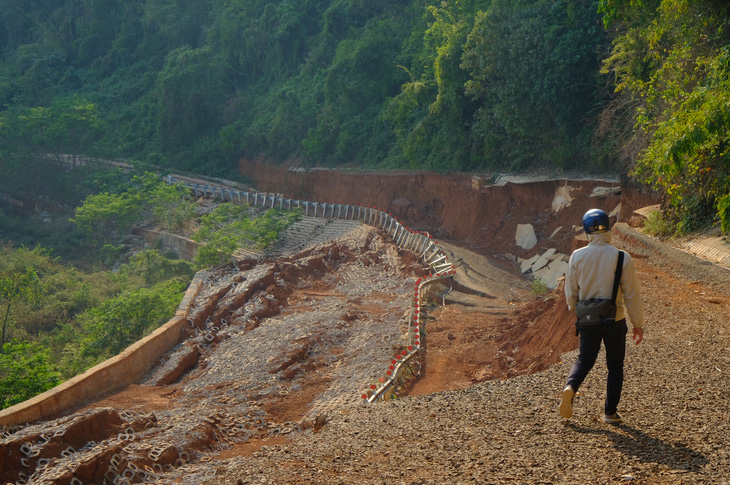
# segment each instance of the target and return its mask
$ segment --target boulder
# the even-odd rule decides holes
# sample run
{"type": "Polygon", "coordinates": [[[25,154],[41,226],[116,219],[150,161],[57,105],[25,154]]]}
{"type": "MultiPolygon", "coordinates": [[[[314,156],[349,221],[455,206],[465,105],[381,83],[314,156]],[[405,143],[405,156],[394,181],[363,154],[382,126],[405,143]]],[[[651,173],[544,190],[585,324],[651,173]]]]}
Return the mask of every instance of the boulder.
{"type": "Polygon", "coordinates": [[[531,224],[518,224],[515,236],[515,241],[518,246],[524,249],[528,250],[534,247],[537,242],[537,238],[535,233],[534,228],[531,224]]]}
{"type": "Polygon", "coordinates": [[[564,208],[571,205],[572,201],[570,194],[571,187],[567,185],[562,185],[555,190],[555,194],[552,203],[552,209],[555,214],[564,208]]]}

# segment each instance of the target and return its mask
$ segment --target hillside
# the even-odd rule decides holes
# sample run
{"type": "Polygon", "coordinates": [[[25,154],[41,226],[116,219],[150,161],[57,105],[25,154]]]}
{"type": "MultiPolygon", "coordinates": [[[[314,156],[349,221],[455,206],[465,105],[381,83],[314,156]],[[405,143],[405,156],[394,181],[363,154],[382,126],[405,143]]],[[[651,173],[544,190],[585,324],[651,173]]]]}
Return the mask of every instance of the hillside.
{"type": "Polygon", "coordinates": [[[646,343],[629,349],[626,393],[622,405],[627,424],[613,428],[596,421],[603,393],[600,369],[596,370],[579,393],[575,417],[565,425],[556,410],[562,386],[576,340],[559,290],[535,299],[514,263],[467,249],[463,240],[443,243],[457,269],[455,289],[430,310],[419,376],[401,391],[401,399],[368,405],[359,397],[400,344],[413,281],[424,272],[413,254],[399,250],[375,231],[343,221],[306,220],[291,232],[274,255],[258,256],[218,269],[196,301],[187,341],[176,348],[138,384],[81,407],[64,416],[8,431],[3,442],[3,480],[16,481],[32,474],[59,483],[98,483],[116,480],[203,483],[444,483],[560,482],[565,483],[611,483],[631,479],[644,483],[721,483],[727,480],[727,383],[730,360],[725,336],[729,295],[730,272],[644,236],[622,223],[615,228],[616,243],[636,259],[648,317],[646,343]],[[312,245],[300,247],[303,236],[312,245]]]}
{"type": "MultiPolygon", "coordinates": [[[[99,155],[146,160],[179,170],[186,169],[212,174],[229,173],[239,158],[304,159],[308,165],[361,165],[449,170],[485,166],[491,158],[504,158],[501,167],[547,163],[559,167],[587,161],[590,134],[597,121],[585,122],[586,114],[609,97],[599,74],[601,56],[610,47],[609,33],[601,26],[598,2],[527,0],[518,7],[508,2],[463,1],[459,2],[355,0],[201,2],[157,0],[110,1],[103,3],[66,1],[19,6],[13,1],[0,1],[0,109],[2,149],[17,156],[42,153],[99,155]],[[517,55],[509,50],[509,43],[530,42],[531,48],[517,55]],[[487,47],[496,38],[504,42],[493,55],[487,47]],[[498,134],[506,146],[495,143],[486,132],[498,134]],[[486,10],[498,21],[487,26],[486,10]],[[490,83],[494,96],[483,92],[490,83]]],[[[613,165],[604,158],[597,166],[613,165]]]]}
{"type": "Polygon", "coordinates": [[[22,6],[12,0],[0,1],[0,189],[17,193],[45,190],[67,199],[79,189],[63,183],[67,162],[87,157],[122,160],[137,167],[238,179],[239,164],[253,165],[262,160],[302,169],[331,168],[497,173],[535,171],[607,174],[663,192],[664,211],[654,224],[663,235],[695,233],[719,222],[725,234],[730,232],[730,172],[727,161],[728,104],[730,100],[730,3],[711,0],[509,0],[410,1],[356,0],[249,0],[209,1],[132,0],[35,2],[22,6]],[[54,184],[40,183],[46,174],[54,184]]]}

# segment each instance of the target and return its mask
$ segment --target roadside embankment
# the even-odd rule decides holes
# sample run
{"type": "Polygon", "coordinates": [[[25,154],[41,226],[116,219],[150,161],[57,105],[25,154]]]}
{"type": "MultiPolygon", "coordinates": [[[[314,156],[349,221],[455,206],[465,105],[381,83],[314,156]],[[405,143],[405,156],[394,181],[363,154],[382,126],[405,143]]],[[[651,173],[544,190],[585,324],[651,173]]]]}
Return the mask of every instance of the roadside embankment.
{"type": "Polygon", "coordinates": [[[657,202],[657,196],[631,184],[621,184],[618,179],[563,178],[559,176],[538,178],[520,177],[490,177],[473,174],[441,174],[430,172],[369,172],[315,169],[308,170],[274,165],[251,160],[240,160],[239,172],[250,179],[259,191],[282,193],[289,197],[321,201],[349,203],[354,202],[383,209],[413,229],[427,231],[437,238],[448,239],[485,254],[508,254],[527,259],[549,248],[569,254],[575,233],[574,226],[579,223],[585,211],[595,207],[612,214],[615,221],[629,222],[635,209],[657,202]],[[528,249],[515,245],[515,235],[519,225],[533,225],[538,244],[528,249]]]}

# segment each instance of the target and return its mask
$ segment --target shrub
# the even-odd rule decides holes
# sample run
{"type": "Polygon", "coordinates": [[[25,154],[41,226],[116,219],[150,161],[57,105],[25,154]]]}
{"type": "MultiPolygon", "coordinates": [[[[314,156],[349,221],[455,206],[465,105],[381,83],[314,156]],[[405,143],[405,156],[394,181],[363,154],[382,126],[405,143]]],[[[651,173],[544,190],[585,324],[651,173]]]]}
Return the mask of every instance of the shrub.
{"type": "Polygon", "coordinates": [[[93,363],[117,354],[158,327],[173,316],[184,294],[185,286],[180,280],[172,280],[147,288],[143,288],[123,294],[113,299],[105,301],[97,307],[84,313],[80,318],[84,335],[81,351],[83,357],[91,358],[93,363]]]}
{"type": "Polygon", "coordinates": [[[658,237],[667,237],[675,233],[675,228],[671,221],[666,218],[660,211],[656,211],[649,214],[643,226],[644,232],[650,235],[658,237]]]}
{"type": "Polygon", "coordinates": [[[540,277],[536,277],[531,283],[531,294],[536,297],[540,297],[548,292],[548,287],[544,280],[540,277]]]}
{"type": "Polygon", "coordinates": [[[4,344],[0,356],[0,408],[5,408],[26,400],[55,386],[59,383],[59,374],[52,370],[48,350],[36,343],[21,343],[13,342],[4,344]]]}

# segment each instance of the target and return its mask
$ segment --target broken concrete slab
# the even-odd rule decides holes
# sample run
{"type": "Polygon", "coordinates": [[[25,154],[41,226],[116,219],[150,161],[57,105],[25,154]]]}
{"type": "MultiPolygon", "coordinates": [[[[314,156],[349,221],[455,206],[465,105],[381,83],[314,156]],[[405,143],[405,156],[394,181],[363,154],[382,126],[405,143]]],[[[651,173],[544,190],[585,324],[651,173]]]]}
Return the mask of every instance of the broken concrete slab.
{"type": "Polygon", "coordinates": [[[553,290],[557,287],[560,280],[565,274],[568,267],[568,263],[561,260],[553,260],[551,263],[534,273],[534,277],[542,280],[549,289],[553,290]]]}
{"type": "Polygon", "coordinates": [[[548,265],[550,258],[556,251],[553,247],[544,252],[535,262],[531,268],[534,273],[548,265]]]}
{"type": "Polygon", "coordinates": [[[607,197],[613,195],[620,195],[622,188],[619,186],[608,187],[598,186],[593,188],[593,190],[589,197],[597,197],[602,198],[607,197]]]}
{"type": "Polygon", "coordinates": [[[534,264],[540,257],[540,256],[541,255],[537,254],[532,257],[528,259],[520,259],[521,269],[521,273],[525,273],[531,270],[534,264]]]}
{"type": "Polygon", "coordinates": [[[634,213],[646,219],[648,219],[651,214],[655,212],[659,212],[661,209],[661,204],[655,204],[657,205],[652,205],[640,208],[635,210],[634,213]]]}

